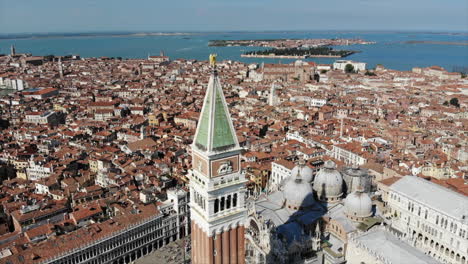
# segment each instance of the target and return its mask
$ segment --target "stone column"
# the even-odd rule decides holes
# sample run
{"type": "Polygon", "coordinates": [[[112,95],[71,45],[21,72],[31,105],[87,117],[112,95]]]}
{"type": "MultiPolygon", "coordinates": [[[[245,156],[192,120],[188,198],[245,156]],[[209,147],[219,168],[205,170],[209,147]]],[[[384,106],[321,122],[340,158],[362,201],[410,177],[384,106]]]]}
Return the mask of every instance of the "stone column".
{"type": "Polygon", "coordinates": [[[230,243],[229,234],[230,233],[228,228],[226,228],[223,230],[222,237],[222,263],[225,264],[229,264],[230,252],[230,248],[229,241],[230,243]]]}
{"type": "Polygon", "coordinates": [[[214,242],[213,235],[212,235],[208,237],[208,264],[214,264],[214,254],[213,256],[214,248],[214,242]]]}
{"type": "Polygon", "coordinates": [[[201,247],[200,234],[200,230],[197,224],[195,222],[195,249],[194,247],[195,253],[195,259],[194,264],[202,263],[201,262],[201,247]]]}
{"type": "Polygon", "coordinates": [[[237,238],[237,229],[234,225],[230,231],[230,263],[233,264],[237,264],[238,262],[238,257],[237,238]]]}
{"type": "Polygon", "coordinates": [[[242,225],[240,225],[237,229],[237,246],[238,250],[237,254],[238,258],[238,264],[245,264],[245,232],[245,227],[242,225]]]}
{"type": "Polygon", "coordinates": [[[207,236],[202,228],[200,228],[200,241],[201,245],[200,246],[202,254],[201,252],[200,264],[201,263],[208,263],[207,246],[207,236]]]}
{"type": "Polygon", "coordinates": [[[216,233],[215,247],[216,253],[215,260],[215,264],[222,264],[222,237],[221,233],[216,233]]]}
{"type": "MultiPolygon", "coordinates": [[[[196,263],[195,255],[195,251],[196,245],[195,247],[196,239],[196,231],[194,221],[191,221],[191,259],[193,263],[196,263]]],[[[160,248],[159,247],[159,241],[158,239],[156,249],[160,248]]]]}

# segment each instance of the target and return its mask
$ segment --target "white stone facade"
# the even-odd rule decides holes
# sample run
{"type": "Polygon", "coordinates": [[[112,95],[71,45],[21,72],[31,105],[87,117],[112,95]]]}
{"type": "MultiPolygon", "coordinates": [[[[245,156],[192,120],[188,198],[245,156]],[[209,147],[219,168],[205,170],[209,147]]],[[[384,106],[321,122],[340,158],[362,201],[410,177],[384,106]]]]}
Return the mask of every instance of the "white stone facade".
{"type": "Polygon", "coordinates": [[[39,124],[44,124],[42,125],[49,124],[53,124],[57,122],[57,116],[55,112],[44,112],[42,113],[37,113],[27,114],[25,117],[27,118],[24,120],[26,123],[39,124]]]}
{"type": "Polygon", "coordinates": [[[468,198],[436,184],[414,176],[406,176],[401,179],[389,187],[388,197],[386,201],[390,210],[388,216],[392,217],[392,227],[405,234],[406,238],[411,241],[412,245],[422,250],[427,254],[444,263],[467,263],[468,253],[468,198]]]}
{"type": "Polygon", "coordinates": [[[367,161],[367,159],[359,155],[354,153],[351,151],[341,148],[337,146],[333,146],[332,150],[330,154],[335,158],[343,161],[347,164],[354,165],[364,165],[367,161]]]}
{"type": "Polygon", "coordinates": [[[333,69],[345,71],[346,66],[347,64],[351,64],[354,68],[354,71],[358,72],[367,70],[366,69],[366,63],[361,62],[357,62],[349,60],[338,60],[333,63],[333,69]]]}
{"type": "Polygon", "coordinates": [[[26,173],[29,180],[36,181],[43,178],[48,178],[53,172],[53,167],[45,166],[44,165],[39,163],[35,163],[34,161],[30,161],[28,166],[26,169],[26,173]]]}
{"type": "Polygon", "coordinates": [[[61,255],[45,261],[42,263],[51,263],[55,264],[62,263],[72,264],[85,263],[130,263],[143,256],[166,245],[171,242],[183,237],[187,234],[189,220],[181,221],[179,220],[188,218],[187,193],[179,190],[174,194],[168,193],[168,201],[170,201],[169,197],[178,197],[177,201],[164,204],[161,209],[163,213],[155,215],[118,232],[113,233],[108,236],[75,249],[71,251],[65,252],[61,255]],[[182,228],[185,231],[181,232],[182,228]]]}
{"type": "Polygon", "coordinates": [[[272,168],[271,175],[271,185],[278,185],[285,179],[291,176],[291,173],[293,168],[289,168],[280,163],[272,162],[271,164],[272,168]]]}

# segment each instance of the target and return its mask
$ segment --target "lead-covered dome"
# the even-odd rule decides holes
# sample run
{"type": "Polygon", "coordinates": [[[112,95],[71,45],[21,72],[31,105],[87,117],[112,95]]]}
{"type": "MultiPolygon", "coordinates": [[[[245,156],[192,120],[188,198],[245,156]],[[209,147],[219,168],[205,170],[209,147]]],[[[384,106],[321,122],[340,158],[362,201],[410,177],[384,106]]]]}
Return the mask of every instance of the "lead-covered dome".
{"type": "Polygon", "coordinates": [[[283,193],[286,200],[286,205],[289,209],[298,210],[304,208],[309,207],[313,205],[315,201],[313,197],[313,190],[310,183],[305,181],[299,174],[292,174],[287,180],[284,186],[283,193]]]}
{"type": "Polygon", "coordinates": [[[355,191],[348,195],[344,202],[345,210],[346,215],[353,220],[358,221],[362,221],[363,219],[372,215],[372,203],[371,199],[367,193],[360,191],[355,191]]]}
{"type": "Polygon", "coordinates": [[[311,183],[313,178],[313,172],[311,168],[303,164],[298,164],[300,165],[295,166],[292,171],[291,173],[292,177],[295,177],[299,174],[302,179],[302,181],[307,183],[311,183]]]}
{"type": "Polygon", "coordinates": [[[370,192],[371,186],[371,177],[368,173],[367,170],[357,167],[359,166],[354,165],[354,166],[346,168],[342,171],[343,178],[344,182],[344,193],[345,191],[348,195],[349,194],[361,188],[366,192],[370,192]]]}
{"type": "Polygon", "coordinates": [[[313,188],[315,191],[319,200],[329,202],[338,202],[343,193],[343,179],[341,174],[336,168],[336,164],[332,161],[326,161],[323,168],[319,171],[315,177],[313,188]]]}

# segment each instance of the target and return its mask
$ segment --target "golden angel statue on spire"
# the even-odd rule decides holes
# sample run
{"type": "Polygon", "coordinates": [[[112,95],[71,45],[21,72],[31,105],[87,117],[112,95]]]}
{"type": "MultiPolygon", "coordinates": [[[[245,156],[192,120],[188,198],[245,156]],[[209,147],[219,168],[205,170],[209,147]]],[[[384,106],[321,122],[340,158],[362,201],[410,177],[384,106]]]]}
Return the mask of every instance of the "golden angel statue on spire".
{"type": "Polygon", "coordinates": [[[216,60],[217,54],[210,54],[209,57],[210,65],[213,67],[217,66],[216,65],[216,60]]]}

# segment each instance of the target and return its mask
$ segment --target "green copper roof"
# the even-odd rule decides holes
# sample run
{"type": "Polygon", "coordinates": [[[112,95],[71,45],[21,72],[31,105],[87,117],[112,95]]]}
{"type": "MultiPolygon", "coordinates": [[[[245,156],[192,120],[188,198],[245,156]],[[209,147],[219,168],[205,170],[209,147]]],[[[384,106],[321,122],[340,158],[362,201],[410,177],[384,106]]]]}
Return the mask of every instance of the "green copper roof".
{"type": "Polygon", "coordinates": [[[195,145],[200,149],[206,151],[221,151],[233,147],[237,145],[237,141],[228,110],[221,87],[219,80],[215,73],[210,78],[199,122],[195,139],[195,145]]]}
{"type": "Polygon", "coordinates": [[[207,92],[202,110],[203,111],[199,120],[198,129],[197,127],[196,144],[199,145],[204,146],[205,150],[208,144],[208,139],[210,120],[211,99],[212,95],[212,89],[208,89],[207,92]]]}

